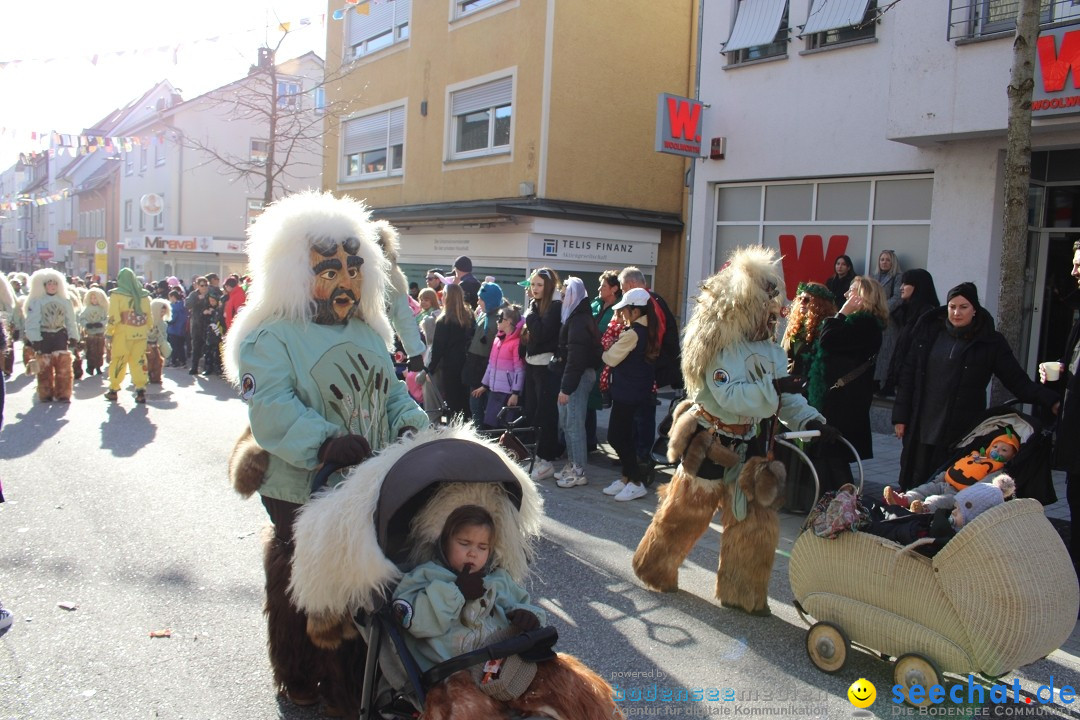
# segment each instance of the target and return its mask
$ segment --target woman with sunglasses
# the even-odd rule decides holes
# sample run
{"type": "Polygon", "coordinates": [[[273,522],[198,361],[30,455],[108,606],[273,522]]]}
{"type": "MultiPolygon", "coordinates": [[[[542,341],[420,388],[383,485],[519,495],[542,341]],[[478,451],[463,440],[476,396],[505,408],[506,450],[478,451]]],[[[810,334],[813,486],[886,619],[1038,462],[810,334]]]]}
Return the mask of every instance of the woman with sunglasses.
{"type": "Polygon", "coordinates": [[[537,457],[532,474],[534,481],[554,476],[553,462],[561,453],[558,441],[558,397],[562,368],[548,369],[557,349],[561,324],[561,283],[555,271],[547,267],[536,270],[530,277],[528,295],[531,299],[525,319],[526,332],[525,339],[525,412],[529,419],[529,424],[540,428],[536,451],[537,457]]]}

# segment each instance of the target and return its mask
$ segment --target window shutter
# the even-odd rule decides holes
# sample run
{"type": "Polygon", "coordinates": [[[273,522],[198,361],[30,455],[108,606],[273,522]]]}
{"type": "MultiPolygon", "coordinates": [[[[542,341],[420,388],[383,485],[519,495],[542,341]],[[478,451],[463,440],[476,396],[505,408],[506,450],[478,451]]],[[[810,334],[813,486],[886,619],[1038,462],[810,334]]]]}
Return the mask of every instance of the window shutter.
{"type": "Polygon", "coordinates": [[[368,14],[362,14],[354,8],[348,14],[348,43],[350,47],[393,29],[395,8],[400,0],[393,2],[375,2],[370,0],[366,3],[368,14]]]}
{"type": "Polygon", "coordinates": [[[724,53],[771,43],[778,32],[788,0],[740,0],[737,14],[731,34],[723,49],[724,53]]]}
{"type": "Polygon", "coordinates": [[[389,148],[400,144],[404,145],[404,107],[391,109],[389,112],[389,148]]]}
{"type": "Polygon", "coordinates": [[[869,0],[815,0],[806,24],[802,31],[804,35],[853,26],[860,23],[866,15],[869,0]]]}
{"type": "Polygon", "coordinates": [[[344,128],[344,155],[348,155],[374,149],[386,147],[388,113],[381,112],[375,114],[346,121],[344,128]]]}
{"type": "Polygon", "coordinates": [[[489,83],[469,88],[453,93],[451,115],[458,116],[511,103],[512,99],[512,77],[507,77],[489,83]]]}

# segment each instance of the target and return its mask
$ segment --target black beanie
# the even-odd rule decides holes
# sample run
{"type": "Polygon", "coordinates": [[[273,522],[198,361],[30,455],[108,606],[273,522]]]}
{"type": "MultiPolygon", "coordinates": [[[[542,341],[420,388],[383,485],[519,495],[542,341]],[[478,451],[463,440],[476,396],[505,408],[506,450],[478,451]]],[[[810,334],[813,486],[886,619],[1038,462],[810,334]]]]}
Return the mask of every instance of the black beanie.
{"type": "Polygon", "coordinates": [[[981,307],[976,286],[971,282],[963,282],[950,290],[947,295],[947,302],[958,296],[962,296],[966,299],[977,309],[981,307]]]}

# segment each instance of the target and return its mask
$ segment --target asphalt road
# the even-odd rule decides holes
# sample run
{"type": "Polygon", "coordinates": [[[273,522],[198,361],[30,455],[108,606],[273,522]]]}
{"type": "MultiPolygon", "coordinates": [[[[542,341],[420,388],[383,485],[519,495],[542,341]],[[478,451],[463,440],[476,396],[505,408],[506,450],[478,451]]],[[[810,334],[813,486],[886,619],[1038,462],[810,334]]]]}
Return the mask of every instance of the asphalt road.
{"type": "MultiPolygon", "coordinates": [[[[83,379],[71,404],[37,404],[30,377],[11,379],[0,442],[0,476],[8,502],[0,505],[0,601],[15,614],[14,626],[0,637],[0,718],[315,718],[317,711],[279,703],[273,694],[265,647],[260,539],[266,516],[257,500],[243,500],[228,487],[224,467],[233,442],[246,422],[246,407],[220,379],[191,378],[184,370],[167,370],[164,386],[150,391],[148,405],[137,406],[128,392],[115,405],[105,402],[101,378],[83,379]],[[166,629],[172,637],[150,637],[166,629]]],[[[679,717],[756,714],[851,717],[848,686],[862,676],[877,686],[878,699],[870,711],[884,718],[908,713],[891,703],[892,667],[867,653],[856,653],[842,673],[830,677],[813,668],[805,654],[805,628],[792,605],[785,552],[794,540],[785,529],[770,589],[773,618],[753,618],[720,607],[712,598],[719,543],[718,525],[699,542],[681,572],[681,592],[661,595],[646,591],[634,578],[629,559],[655,508],[655,496],[620,505],[599,493],[615,472],[605,456],[593,455],[590,485],[562,491],[549,481],[542,484],[547,516],[531,589],[560,629],[560,650],[573,653],[619,687],[630,715],[679,717]],[[675,700],[696,688],[704,690],[702,702],[675,700]]],[[[1074,656],[1057,654],[1016,674],[1030,693],[1044,683],[1080,685],[1080,666],[1074,656]]]]}

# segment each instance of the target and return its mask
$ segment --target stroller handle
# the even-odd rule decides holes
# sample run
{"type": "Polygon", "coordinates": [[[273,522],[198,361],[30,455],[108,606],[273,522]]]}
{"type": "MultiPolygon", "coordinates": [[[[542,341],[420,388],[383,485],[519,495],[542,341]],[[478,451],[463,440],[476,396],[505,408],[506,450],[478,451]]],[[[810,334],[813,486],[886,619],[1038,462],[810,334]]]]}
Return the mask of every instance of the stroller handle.
{"type": "Polygon", "coordinates": [[[324,463],[312,479],[309,488],[309,494],[313,495],[325,486],[331,475],[347,466],[340,463],[332,462],[324,463]]]}
{"type": "MultiPolygon", "coordinates": [[[[817,503],[821,493],[821,486],[816,467],[803,450],[790,441],[793,440],[812,439],[820,436],[820,431],[814,430],[807,431],[791,431],[775,435],[777,443],[791,449],[809,468],[815,483],[815,491],[813,505],[817,503]]],[[[837,438],[848,447],[858,467],[859,475],[857,494],[862,493],[865,478],[863,465],[859,453],[849,441],[841,436],[837,438]]]]}

